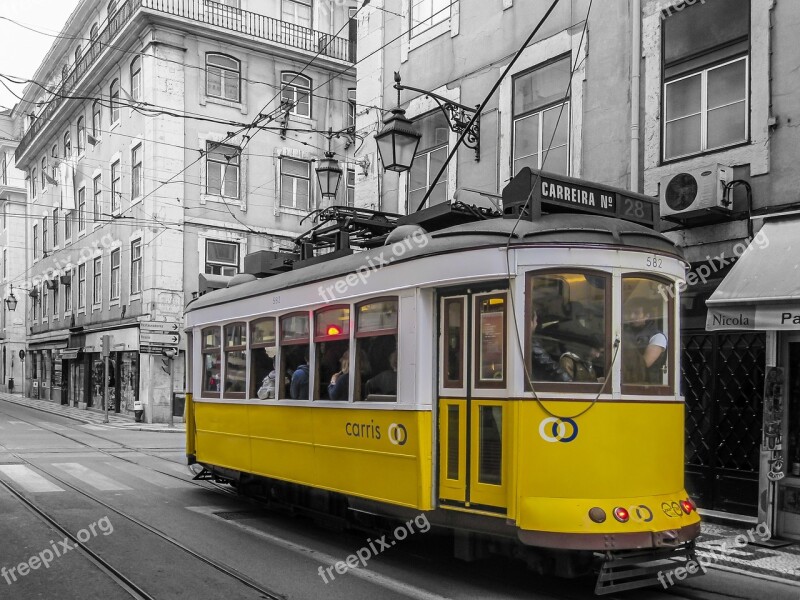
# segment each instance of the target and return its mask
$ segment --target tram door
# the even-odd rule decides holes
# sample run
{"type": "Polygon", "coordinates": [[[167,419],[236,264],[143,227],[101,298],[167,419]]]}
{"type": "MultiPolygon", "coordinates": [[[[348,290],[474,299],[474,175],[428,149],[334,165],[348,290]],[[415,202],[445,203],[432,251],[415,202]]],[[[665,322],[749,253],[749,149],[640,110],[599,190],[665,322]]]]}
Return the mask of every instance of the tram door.
{"type": "Polygon", "coordinates": [[[507,344],[506,319],[508,308],[507,290],[492,289],[485,291],[464,290],[460,293],[441,294],[439,299],[438,418],[438,433],[439,501],[441,505],[479,512],[506,514],[508,480],[507,471],[510,424],[509,404],[502,400],[507,386],[507,344]]]}

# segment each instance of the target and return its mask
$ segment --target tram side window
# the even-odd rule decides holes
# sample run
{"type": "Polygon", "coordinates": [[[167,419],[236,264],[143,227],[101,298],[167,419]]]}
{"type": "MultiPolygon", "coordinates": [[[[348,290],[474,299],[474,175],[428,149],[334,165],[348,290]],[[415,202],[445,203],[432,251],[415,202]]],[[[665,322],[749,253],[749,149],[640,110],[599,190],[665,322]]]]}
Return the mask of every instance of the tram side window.
{"type": "Polygon", "coordinates": [[[202,396],[219,396],[221,389],[221,329],[218,327],[210,327],[202,330],[202,349],[203,371],[202,396]]]}
{"type": "Polygon", "coordinates": [[[398,340],[398,300],[394,298],[371,300],[357,305],[356,350],[356,361],[355,398],[364,401],[394,402],[397,398],[398,340]]]}
{"type": "Polygon", "coordinates": [[[315,339],[316,359],[315,363],[316,373],[316,382],[315,399],[330,400],[349,400],[350,366],[350,307],[331,307],[317,311],[315,315],[315,339]]]}
{"type": "Polygon", "coordinates": [[[309,317],[306,312],[287,315],[280,319],[280,347],[281,359],[280,366],[282,373],[279,386],[279,398],[284,398],[309,400],[309,383],[310,379],[309,364],[310,335],[309,330],[309,317]]]}
{"type": "Polygon", "coordinates": [[[506,371],[506,293],[476,296],[475,327],[477,334],[476,371],[476,387],[482,388],[505,387],[506,371]]]}
{"type": "Polygon", "coordinates": [[[646,391],[655,392],[658,387],[670,387],[671,302],[666,292],[669,284],[649,278],[637,276],[624,276],[622,280],[623,324],[623,335],[621,351],[623,385],[648,386],[646,391]]]}
{"type": "Polygon", "coordinates": [[[608,355],[609,323],[610,279],[608,275],[572,272],[557,272],[537,273],[528,273],[527,288],[527,336],[526,359],[530,380],[526,382],[526,388],[530,390],[530,382],[553,382],[600,383],[605,381],[606,359],[608,355]]]}
{"type": "Polygon", "coordinates": [[[224,380],[223,397],[230,398],[244,398],[246,390],[246,323],[234,323],[224,326],[224,339],[225,343],[224,352],[225,357],[224,380]]]}
{"type": "Polygon", "coordinates": [[[250,325],[250,397],[257,397],[261,399],[275,399],[277,380],[275,367],[276,351],[276,334],[274,318],[266,318],[254,321],[250,325]]]}

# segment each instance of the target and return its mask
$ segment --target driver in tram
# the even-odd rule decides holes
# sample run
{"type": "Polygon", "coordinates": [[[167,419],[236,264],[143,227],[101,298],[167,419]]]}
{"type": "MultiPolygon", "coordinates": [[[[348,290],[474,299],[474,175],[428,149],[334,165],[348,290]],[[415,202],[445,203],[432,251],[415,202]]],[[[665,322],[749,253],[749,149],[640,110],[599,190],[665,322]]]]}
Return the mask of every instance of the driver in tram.
{"type": "Polygon", "coordinates": [[[531,333],[532,381],[539,381],[570,382],[574,379],[560,366],[559,361],[553,358],[543,346],[538,328],[541,311],[540,307],[534,306],[532,312],[531,333]]]}

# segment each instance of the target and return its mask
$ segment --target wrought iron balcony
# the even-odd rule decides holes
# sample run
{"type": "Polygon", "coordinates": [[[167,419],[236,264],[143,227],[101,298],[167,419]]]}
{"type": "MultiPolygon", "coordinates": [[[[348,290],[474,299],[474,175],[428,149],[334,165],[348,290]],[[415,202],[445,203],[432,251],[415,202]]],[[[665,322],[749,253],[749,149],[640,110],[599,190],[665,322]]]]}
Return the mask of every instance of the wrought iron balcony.
{"type": "Polygon", "coordinates": [[[81,78],[96,62],[104,51],[113,41],[119,32],[142,11],[170,15],[244,34],[254,38],[320,54],[327,57],[351,63],[355,63],[355,44],[346,38],[338,37],[260,14],[232,7],[210,0],[125,0],[119,4],[113,16],[85,50],[79,60],[67,71],[44,111],[37,116],[22,138],[16,151],[17,160],[23,154],[44,126],[49,122],[81,78]]]}

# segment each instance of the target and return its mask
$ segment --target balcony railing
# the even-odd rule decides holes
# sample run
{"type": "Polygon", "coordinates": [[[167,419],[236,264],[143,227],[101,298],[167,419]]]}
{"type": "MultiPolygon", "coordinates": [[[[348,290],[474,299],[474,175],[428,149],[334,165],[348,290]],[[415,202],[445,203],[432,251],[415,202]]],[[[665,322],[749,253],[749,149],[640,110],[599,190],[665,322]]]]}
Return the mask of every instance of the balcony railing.
{"type": "Polygon", "coordinates": [[[116,11],[105,26],[83,52],[80,58],[67,72],[44,111],[36,116],[20,142],[16,151],[17,160],[22,155],[41,130],[50,120],[80,79],[95,63],[106,47],[110,45],[119,31],[129,23],[140,8],[184,18],[234,31],[260,39],[285,45],[351,63],[355,62],[355,44],[346,38],[338,37],[260,14],[227,6],[211,0],[126,0],[119,4],[116,11]]]}

